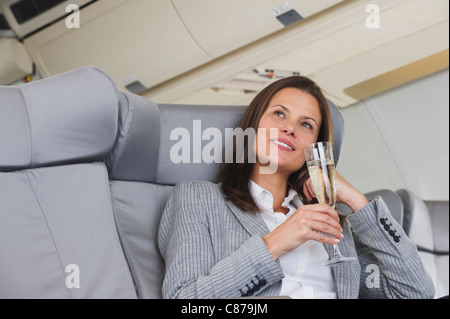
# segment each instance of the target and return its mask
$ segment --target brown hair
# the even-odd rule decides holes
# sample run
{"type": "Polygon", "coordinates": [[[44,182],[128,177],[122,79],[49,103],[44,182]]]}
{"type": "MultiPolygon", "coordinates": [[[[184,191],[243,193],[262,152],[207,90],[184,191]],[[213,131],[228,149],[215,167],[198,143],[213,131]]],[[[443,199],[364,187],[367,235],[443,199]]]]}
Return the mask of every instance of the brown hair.
{"type": "MultiPolygon", "coordinates": [[[[318,101],[322,118],[322,123],[318,137],[318,141],[333,141],[331,118],[327,101],[318,85],[308,78],[301,76],[292,76],[277,81],[271,84],[264,89],[255,97],[246,110],[241,121],[240,128],[244,130],[251,128],[257,131],[260,120],[274,95],[282,89],[290,87],[296,88],[312,95],[318,101]]],[[[248,162],[248,139],[244,143],[244,163],[235,163],[236,151],[236,143],[234,144],[233,157],[233,162],[224,164],[217,180],[222,183],[222,190],[225,197],[229,199],[238,207],[244,211],[255,213],[260,212],[259,208],[251,195],[249,187],[249,182],[254,164],[248,162]]],[[[309,176],[307,172],[306,162],[301,169],[295,172],[289,177],[288,182],[289,186],[297,191],[303,203],[308,203],[302,191],[302,186],[309,176]]]]}

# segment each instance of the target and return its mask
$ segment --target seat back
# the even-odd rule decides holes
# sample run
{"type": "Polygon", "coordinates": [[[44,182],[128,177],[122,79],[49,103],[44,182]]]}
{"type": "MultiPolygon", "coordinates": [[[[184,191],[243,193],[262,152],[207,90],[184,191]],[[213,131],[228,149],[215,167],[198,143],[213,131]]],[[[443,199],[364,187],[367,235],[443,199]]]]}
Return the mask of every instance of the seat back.
{"type": "Polygon", "coordinates": [[[449,220],[449,200],[445,201],[424,201],[428,209],[431,220],[431,224],[433,232],[434,245],[435,249],[433,253],[436,264],[436,274],[437,278],[436,289],[436,297],[444,297],[449,295],[449,220]]]}
{"type": "Polygon", "coordinates": [[[390,211],[393,218],[401,225],[403,225],[404,219],[404,205],[402,200],[400,196],[395,192],[391,190],[384,189],[370,192],[364,195],[370,200],[376,197],[376,196],[380,196],[386,204],[390,211]]]}
{"type": "MultiPolygon", "coordinates": [[[[436,288],[436,296],[448,295],[448,281],[444,283],[447,287],[445,293],[441,288],[441,280],[445,278],[438,277],[436,258],[440,257],[435,253],[436,249],[434,241],[434,233],[428,208],[424,201],[412,192],[406,189],[401,189],[396,191],[404,203],[405,211],[404,223],[403,223],[405,232],[412,241],[417,245],[420,257],[423,263],[425,268],[430,275],[436,288]]],[[[447,272],[446,277],[448,280],[448,253],[446,257],[447,272]]],[[[448,227],[447,229],[447,240],[448,238],[448,227]]]]}
{"type": "Polygon", "coordinates": [[[0,294],[0,298],[136,298],[133,282],[117,234],[112,212],[107,170],[102,160],[115,143],[118,112],[117,91],[112,81],[100,69],[88,68],[64,74],[19,87],[0,87],[0,294]]]}

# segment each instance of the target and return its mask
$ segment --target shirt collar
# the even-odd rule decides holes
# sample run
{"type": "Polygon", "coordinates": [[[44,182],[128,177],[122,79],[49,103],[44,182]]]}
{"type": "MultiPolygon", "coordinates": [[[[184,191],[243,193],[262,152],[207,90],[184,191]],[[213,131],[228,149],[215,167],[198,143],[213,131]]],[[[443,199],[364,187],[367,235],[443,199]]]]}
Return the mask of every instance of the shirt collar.
{"type": "Polygon", "coordinates": [[[282,205],[284,207],[288,204],[292,202],[294,200],[299,199],[299,197],[296,191],[293,189],[289,187],[288,191],[288,195],[285,199],[282,205]]]}
{"type": "MultiPolygon", "coordinates": [[[[250,179],[250,192],[257,205],[262,209],[266,211],[270,211],[273,212],[273,197],[271,193],[250,179]]],[[[289,187],[288,194],[283,202],[282,206],[289,208],[288,205],[292,203],[293,206],[297,208],[301,206],[302,203],[296,191],[289,187]]]]}

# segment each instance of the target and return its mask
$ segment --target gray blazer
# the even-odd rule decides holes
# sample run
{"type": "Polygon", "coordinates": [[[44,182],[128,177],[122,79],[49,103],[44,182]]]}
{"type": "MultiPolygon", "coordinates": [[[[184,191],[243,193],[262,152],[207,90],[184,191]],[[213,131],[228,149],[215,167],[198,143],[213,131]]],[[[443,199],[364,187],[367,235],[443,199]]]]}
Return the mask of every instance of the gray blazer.
{"type": "MultiPolygon", "coordinates": [[[[163,287],[163,298],[227,298],[251,296],[279,296],[281,288],[281,281],[284,276],[279,263],[273,259],[262,238],[269,232],[261,216],[242,211],[224,197],[219,184],[201,181],[179,182],[171,195],[162,216],[158,239],[160,250],[165,262],[166,271],[163,287]]],[[[432,281],[426,272],[418,255],[416,247],[407,237],[402,228],[393,218],[382,199],[378,197],[360,210],[348,216],[344,231],[344,237],[339,246],[344,255],[358,257],[358,261],[345,263],[332,267],[336,282],[338,298],[434,298],[434,287],[432,281]]],[[[330,255],[332,245],[325,245],[330,255]]]]}

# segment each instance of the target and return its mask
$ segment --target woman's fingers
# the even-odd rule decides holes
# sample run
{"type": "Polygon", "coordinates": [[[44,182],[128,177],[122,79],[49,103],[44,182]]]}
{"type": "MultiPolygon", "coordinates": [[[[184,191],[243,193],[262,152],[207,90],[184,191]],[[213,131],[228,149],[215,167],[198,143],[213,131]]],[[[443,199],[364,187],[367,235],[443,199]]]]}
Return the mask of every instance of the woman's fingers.
{"type": "Polygon", "coordinates": [[[340,225],[339,220],[338,213],[334,209],[327,205],[321,204],[314,205],[310,205],[302,206],[303,208],[298,210],[292,217],[299,219],[299,223],[304,227],[311,230],[313,232],[318,232],[323,233],[327,235],[333,236],[339,239],[343,238],[342,237],[342,229],[340,225]]]}
{"type": "Polygon", "coordinates": [[[273,231],[263,238],[270,251],[275,259],[291,251],[305,242],[309,240],[313,240],[328,244],[336,244],[339,240],[343,238],[342,233],[342,229],[339,223],[339,218],[337,213],[333,208],[328,205],[322,204],[316,204],[314,205],[303,205],[287,220],[273,231]]]}
{"type": "Polygon", "coordinates": [[[308,218],[322,220],[322,221],[329,220],[330,217],[332,221],[338,222],[336,223],[339,224],[339,216],[337,211],[330,206],[326,204],[312,204],[308,205],[304,205],[297,209],[296,214],[302,215],[303,216],[307,214],[308,218]]]}
{"type": "Polygon", "coordinates": [[[303,192],[306,197],[308,201],[310,201],[314,198],[316,198],[316,197],[312,184],[311,179],[308,179],[303,185],[303,192]]]}
{"type": "Polygon", "coordinates": [[[316,233],[313,236],[315,237],[310,239],[313,240],[326,244],[338,244],[342,238],[339,239],[338,237],[331,237],[318,232],[314,232],[316,233]]]}
{"type": "Polygon", "coordinates": [[[317,222],[313,222],[311,226],[311,229],[313,233],[311,235],[311,239],[316,240],[323,242],[330,243],[336,243],[335,239],[340,240],[343,238],[342,230],[340,226],[338,227],[340,228],[333,227],[326,223],[317,222]],[[321,237],[323,236],[327,237],[325,238],[321,237]],[[319,234],[321,236],[316,236],[319,234]],[[333,237],[335,238],[330,238],[333,237]]]}

